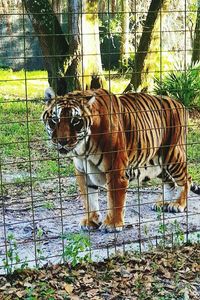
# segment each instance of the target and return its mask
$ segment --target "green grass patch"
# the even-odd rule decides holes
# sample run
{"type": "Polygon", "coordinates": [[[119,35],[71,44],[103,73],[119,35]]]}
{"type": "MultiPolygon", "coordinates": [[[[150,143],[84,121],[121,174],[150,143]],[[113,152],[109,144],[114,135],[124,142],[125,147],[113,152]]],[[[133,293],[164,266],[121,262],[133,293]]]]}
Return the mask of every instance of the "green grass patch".
{"type": "Polygon", "coordinates": [[[19,157],[28,158],[29,154],[30,142],[38,139],[42,140],[47,138],[46,135],[43,124],[40,120],[40,116],[43,109],[43,101],[37,103],[33,101],[29,101],[27,102],[22,100],[12,101],[7,101],[1,97],[0,102],[0,142],[2,158],[6,158],[7,156],[16,158],[19,157]]]}
{"type": "Polygon", "coordinates": [[[192,177],[192,180],[197,183],[200,183],[200,172],[199,163],[198,165],[196,164],[190,164],[190,162],[188,166],[189,172],[189,173],[192,177]]]}
{"type": "Polygon", "coordinates": [[[34,163],[32,168],[33,174],[33,179],[39,180],[43,180],[49,178],[68,177],[74,175],[74,168],[72,163],[70,163],[65,166],[60,165],[59,160],[42,160],[34,163]]]}
{"type": "Polygon", "coordinates": [[[192,176],[193,181],[198,182],[200,182],[200,166],[199,168],[200,162],[200,120],[190,121],[188,131],[187,148],[188,166],[190,175],[192,176]]]}
{"type": "Polygon", "coordinates": [[[104,71],[104,75],[106,79],[107,83],[107,89],[116,94],[122,94],[125,89],[129,83],[130,81],[130,79],[126,78],[120,74],[116,71],[112,71],[108,72],[109,71],[104,71]]]}
{"type": "Polygon", "coordinates": [[[16,72],[10,69],[6,70],[4,70],[0,69],[0,95],[4,95],[7,99],[9,97],[20,98],[24,99],[28,97],[29,99],[32,98],[36,99],[44,96],[44,90],[48,87],[48,83],[47,72],[45,71],[24,71],[26,70],[16,71],[16,72]]]}
{"type": "MultiPolygon", "coordinates": [[[[19,71],[13,71],[10,69],[6,70],[0,69],[0,95],[7,99],[14,98],[27,99],[25,98],[32,99],[39,99],[44,97],[44,92],[48,85],[48,76],[46,71],[27,71],[23,70],[19,71]]],[[[130,80],[118,74],[117,71],[110,71],[112,72],[105,71],[104,74],[106,79],[108,83],[106,88],[110,90],[114,93],[120,94],[124,91],[130,80]]]]}

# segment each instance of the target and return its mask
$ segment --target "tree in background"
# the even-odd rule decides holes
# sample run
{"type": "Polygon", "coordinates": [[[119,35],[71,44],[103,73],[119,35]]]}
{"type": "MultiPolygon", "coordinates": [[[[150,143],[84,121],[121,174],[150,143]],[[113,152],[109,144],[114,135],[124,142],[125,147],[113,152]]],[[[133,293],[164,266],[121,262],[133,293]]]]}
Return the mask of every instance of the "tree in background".
{"type": "Polygon", "coordinates": [[[156,52],[159,52],[159,48],[160,46],[158,32],[159,32],[158,27],[160,24],[160,16],[161,10],[163,6],[169,4],[170,0],[152,0],[150,5],[146,19],[143,27],[143,31],[142,35],[140,39],[139,45],[135,55],[134,62],[133,70],[130,83],[126,88],[125,91],[126,92],[133,89],[137,90],[140,85],[143,84],[142,89],[147,87],[146,83],[146,79],[149,72],[150,72],[150,68],[155,70],[154,61],[153,61],[156,52]],[[155,46],[157,49],[156,51],[155,46]]]}
{"type": "Polygon", "coordinates": [[[193,44],[192,59],[192,63],[196,63],[196,62],[200,61],[200,0],[197,0],[197,6],[198,4],[197,10],[197,14],[195,30],[194,35],[193,44]]]}
{"type": "Polygon", "coordinates": [[[69,16],[68,21],[68,35],[63,31],[51,4],[48,0],[33,1],[29,0],[22,0],[25,8],[33,25],[35,31],[39,39],[40,44],[45,61],[49,83],[57,93],[61,95],[72,90],[90,87],[91,80],[97,75],[102,77],[102,82],[105,82],[102,73],[102,67],[100,53],[100,47],[97,8],[98,0],[85,0],[81,1],[73,0],[68,1],[69,16]]]}
{"type": "MultiPolygon", "coordinates": [[[[9,12],[9,8],[11,4],[9,0],[1,0],[0,3],[0,4],[2,8],[2,13],[6,15],[6,24],[7,34],[11,34],[11,15],[7,12],[9,12]]],[[[1,20],[1,16],[0,14],[0,18],[1,20]]]]}
{"type": "MultiPolygon", "coordinates": [[[[183,33],[186,27],[184,16],[179,11],[184,11],[184,6],[182,2],[177,3],[176,0],[149,0],[145,1],[133,0],[128,0],[124,1],[120,0],[85,0],[81,1],[70,0],[66,1],[62,0],[43,0],[39,1],[21,0],[24,4],[40,42],[48,73],[49,81],[50,85],[60,94],[76,89],[90,88],[92,83],[92,87],[105,86],[105,80],[103,75],[101,58],[104,60],[104,66],[109,69],[119,68],[119,62],[126,65],[128,70],[126,76],[131,70],[131,80],[125,91],[132,89],[136,90],[147,89],[151,89],[152,80],[155,72],[162,72],[163,66],[167,72],[169,66],[173,66],[175,59],[184,60],[183,47],[190,42],[184,38],[190,36],[183,33]],[[101,39],[106,47],[100,52],[99,29],[99,24],[101,29],[101,39]],[[168,12],[169,3],[175,17],[173,19],[168,12]],[[170,50],[166,53],[162,52],[163,47],[170,50]],[[66,22],[65,29],[62,22],[64,16],[66,22]],[[177,30],[183,30],[181,34],[177,34],[177,30]],[[166,23],[163,15],[167,15],[166,23]],[[113,65],[113,57],[116,61],[113,65]],[[102,81],[98,79],[101,77],[102,81]]],[[[198,28],[199,12],[198,12],[195,32],[193,57],[199,48],[199,32],[198,28]]],[[[189,0],[186,5],[193,4],[195,0],[189,0]]],[[[194,14],[191,13],[192,19],[194,21],[194,14]]]]}
{"type": "Polygon", "coordinates": [[[123,65],[127,66],[128,64],[128,59],[130,55],[129,40],[129,0],[125,0],[120,2],[122,7],[121,12],[121,30],[122,28],[121,36],[121,40],[120,55],[120,59],[121,65],[123,65]]]}
{"type": "Polygon", "coordinates": [[[82,0],[82,7],[83,13],[80,19],[81,25],[81,34],[82,56],[82,70],[81,74],[83,83],[82,85],[90,89],[91,81],[91,75],[93,79],[98,75],[101,79],[102,84],[105,88],[106,84],[105,79],[103,75],[101,56],[100,45],[99,29],[98,6],[98,0],[82,0]]]}
{"type": "Polygon", "coordinates": [[[34,30],[38,37],[40,45],[43,55],[46,67],[48,74],[48,79],[50,86],[52,86],[58,94],[62,94],[63,86],[62,81],[58,80],[66,73],[66,68],[70,65],[69,50],[69,44],[64,35],[61,27],[51,5],[48,0],[35,1],[29,0],[22,0],[23,4],[32,23],[34,30]]]}

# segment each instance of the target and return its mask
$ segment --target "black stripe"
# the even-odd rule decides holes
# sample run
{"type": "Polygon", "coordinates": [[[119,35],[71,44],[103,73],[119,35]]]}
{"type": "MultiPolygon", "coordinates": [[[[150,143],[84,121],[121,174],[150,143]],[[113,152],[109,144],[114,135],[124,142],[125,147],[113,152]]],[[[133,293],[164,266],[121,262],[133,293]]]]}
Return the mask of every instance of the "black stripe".
{"type": "Polygon", "coordinates": [[[98,188],[98,186],[94,185],[87,185],[88,188],[91,188],[97,190],[98,188]]]}
{"type": "Polygon", "coordinates": [[[101,154],[100,158],[97,164],[96,165],[97,168],[101,163],[103,159],[103,154],[101,154]]]}

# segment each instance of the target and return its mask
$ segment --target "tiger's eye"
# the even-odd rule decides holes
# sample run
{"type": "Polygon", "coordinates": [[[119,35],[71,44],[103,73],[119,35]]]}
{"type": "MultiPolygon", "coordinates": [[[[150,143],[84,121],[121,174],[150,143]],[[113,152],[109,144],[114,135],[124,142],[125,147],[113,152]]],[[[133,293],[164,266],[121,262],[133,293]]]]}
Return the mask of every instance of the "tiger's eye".
{"type": "Polygon", "coordinates": [[[59,121],[58,117],[56,113],[55,112],[52,116],[52,122],[57,123],[59,121]]]}
{"type": "Polygon", "coordinates": [[[75,117],[71,120],[71,124],[73,128],[77,131],[80,131],[83,127],[84,123],[82,119],[82,118],[75,117]]]}

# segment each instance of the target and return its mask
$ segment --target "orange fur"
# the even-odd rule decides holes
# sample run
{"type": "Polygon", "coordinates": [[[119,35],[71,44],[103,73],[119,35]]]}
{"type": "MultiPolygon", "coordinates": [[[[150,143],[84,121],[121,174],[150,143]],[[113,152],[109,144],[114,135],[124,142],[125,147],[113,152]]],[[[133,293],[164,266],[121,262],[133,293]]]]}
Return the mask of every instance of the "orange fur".
{"type": "Polygon", "coordinates": [[[177,185],[179,194],[173,202],[159,201],[154,205],[154,209],[161,208],[172,212],[184,211],[187,204],[187,195],[190,188],[191,178],[187,173],[185,144],[186,140],[187,112],[182,104],[167,97],[152,96],[144,94],[131,93],[118,97],[102,89],[70,93],[63,97],[59,97],[51,102],[44,114],[45,124],[52,124],[52,139],[55,144],[62,145],[65,151],[73,151],[77,180],[84,203],[86,213],[81,223],[82,229],[97,229],[101,224],[101,218],[99,210],[96,190],[98,186],[107,185],[107,196],[108,200],[107,214],[103,223],[102,228],[109,231],[121,230],[124,224],[124,212],[126,192],[128,186],[127,169],[131,168],[133,178],[137,171],[152,164],[154,168],[156,159],[158,159],[161,172],[160,176],[166,185],[177,185]],[[55,105],[62,109],[58,120],[54,125],[50,119],[55,105]],[[88,186],[94,193],[94,197],[88,193],[88,186]],[[81,128],[82,122],[80,118],[84,119],[84,128],[81,128]],[[83,140],[84,129],[86,133],[83,140]]]}

